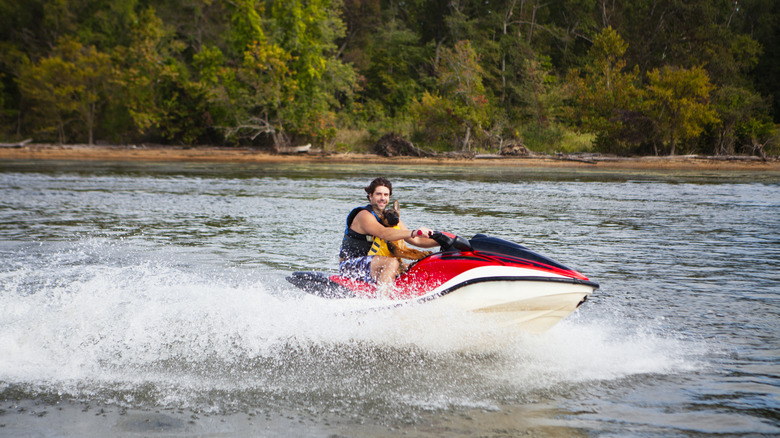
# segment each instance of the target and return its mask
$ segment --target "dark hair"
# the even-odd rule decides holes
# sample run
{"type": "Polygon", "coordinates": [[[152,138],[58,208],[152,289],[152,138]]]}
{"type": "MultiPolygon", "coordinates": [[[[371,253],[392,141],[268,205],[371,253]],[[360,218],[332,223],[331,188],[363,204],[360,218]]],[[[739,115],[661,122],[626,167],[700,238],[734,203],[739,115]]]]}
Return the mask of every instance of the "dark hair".
{"type": "Polygon", "coordinates": [[[366,187],[364,189],[369,196],[373,194],[377,186],[382,186],[387,187],[392,196],[392,185],[390,181],[383,177],[377,177],[366,187]]]}

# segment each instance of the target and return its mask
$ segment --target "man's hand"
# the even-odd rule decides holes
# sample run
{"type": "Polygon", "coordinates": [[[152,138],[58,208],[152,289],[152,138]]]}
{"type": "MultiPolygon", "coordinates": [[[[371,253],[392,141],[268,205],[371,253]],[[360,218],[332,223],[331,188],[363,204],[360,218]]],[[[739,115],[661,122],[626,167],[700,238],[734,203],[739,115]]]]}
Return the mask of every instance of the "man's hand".
{"type": "Polygon", "coordinates": [[[424,237],[428,238],[432,235],[433,231],[426,227],[423,227],[419,228],[414,232],[413,237],[423,236],[424,237]]]}

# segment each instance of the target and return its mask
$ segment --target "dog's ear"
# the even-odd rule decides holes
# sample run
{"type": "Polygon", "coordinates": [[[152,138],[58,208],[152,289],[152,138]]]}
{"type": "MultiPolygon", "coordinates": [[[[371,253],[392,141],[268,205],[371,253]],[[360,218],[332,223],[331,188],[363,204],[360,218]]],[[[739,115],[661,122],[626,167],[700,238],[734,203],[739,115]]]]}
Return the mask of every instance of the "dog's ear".
{"type": "Polygon", "coordinates": [[[399,202],[400,201],[396,200],[393,203],[393,210],[395,210],[400,216],[400,211],[399,202]]]}

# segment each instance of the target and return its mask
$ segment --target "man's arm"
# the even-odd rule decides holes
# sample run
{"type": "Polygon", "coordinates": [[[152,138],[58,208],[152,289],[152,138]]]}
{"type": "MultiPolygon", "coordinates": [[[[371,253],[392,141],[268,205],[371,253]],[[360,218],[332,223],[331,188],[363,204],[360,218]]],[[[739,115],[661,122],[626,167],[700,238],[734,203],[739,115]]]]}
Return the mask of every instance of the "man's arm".
{"type": "Polygon", "coordinates": [[[438,244],[431,239],[427,238],[428,233],[430,230],[426,228],[419,228],[423,232],[423,236],[411,237],[411,231],[407,229],[404,223],[399,221],[399,229],[387,227],[378,222],[371,212],[363,210],[353,220],[351,228],[355,231],[362,234],[367,234],[378,237],[386,241],[404,240],[408,243],[421,247],[432,247],[438,244]]]}
{"type": "MultiPolygon", "coordinates": [[[[432,239],[428,237],[430,231],[427,227],[423,227],[418,230],[422,232],[422,235],[417,235],[411,236],[411,230],[409,233],[404,239],[404,241],[412,245],[423,248],[429,248],[434,247],[438,245],[438,243],[432,239]]],[[[399,227],[404,230],[407,230],[407,228],[403,222],[399,220],[399,227]]]]}

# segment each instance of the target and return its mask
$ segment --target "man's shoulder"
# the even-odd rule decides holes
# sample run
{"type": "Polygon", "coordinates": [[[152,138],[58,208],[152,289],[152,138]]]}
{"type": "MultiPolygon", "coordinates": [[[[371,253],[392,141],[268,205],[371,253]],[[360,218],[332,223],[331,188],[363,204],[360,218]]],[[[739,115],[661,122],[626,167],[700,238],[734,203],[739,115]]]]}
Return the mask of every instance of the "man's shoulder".
{"type": "Polygon", "coordinates": [[[365,211],[371,212],[372,211],[370,205],[368,206],[358,206],[351,209],[349,215],[356,215],[365,211]]]}
{"type": "Polygon", "coordinates": [[[362,226],[358,225],[365,222],[365,218],[364,214],[368,211],[365,207],[354,207],[350,212],[347,217],[347,228],[359,233],[362,233],[362,226]]]}
{"type": "Polygon", "coordinates": [[[372,219],[376,220],[374,215],[372,211],[363,207],[359,207],[360,211],[357,212],[355,217],[356,219],[365,220],[372,219]]]}
{"type": "Polygon", "coordinates": [[[350,210],[349,214],[347,216],[349,222],[350,220],[350,222],[356,218],[359,214],[366,210],[366,206],[359,206],[350,210]]]}

